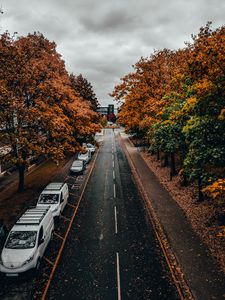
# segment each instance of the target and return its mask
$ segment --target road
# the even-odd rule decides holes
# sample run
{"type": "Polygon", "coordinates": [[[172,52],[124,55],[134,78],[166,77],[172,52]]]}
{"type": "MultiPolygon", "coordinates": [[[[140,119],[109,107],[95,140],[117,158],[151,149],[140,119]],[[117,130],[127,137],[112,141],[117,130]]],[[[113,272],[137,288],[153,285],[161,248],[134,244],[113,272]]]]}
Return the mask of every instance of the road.
{"type": "Polygon", "coordinates": [[[62,255],[51,282],[47,295],[47,299],[114,299],[171,299],[178,299],[175,287],[171,280],[168,269],[153,230],[146,218],[142,200],[132,177],[131,171],[118,139],[118,132],[106,128],[103,142],[91,177],[85,192],[70,232],[62,255]]]}

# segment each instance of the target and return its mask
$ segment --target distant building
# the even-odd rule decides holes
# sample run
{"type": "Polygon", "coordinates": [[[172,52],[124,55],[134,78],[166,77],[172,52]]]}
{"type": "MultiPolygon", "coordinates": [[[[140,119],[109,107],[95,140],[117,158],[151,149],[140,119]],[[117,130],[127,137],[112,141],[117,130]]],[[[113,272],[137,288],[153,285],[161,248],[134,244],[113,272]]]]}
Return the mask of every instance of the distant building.
{"type": "Polygon", "coordinates": [[[98,113],[102,115],[106,115],[107,117],[108,113],[108,107],[98,107],[97,110],[98,113]]]}
{"type": "Polygon", "coordinates": [[[110,104],[106,107],[99,107],[97,108],[97,112],[102,115],[106,116],[108,121],[112,121],[113,123],[116,122],[116,115],[115,110],[117,109],[115,109],[113,104],[110,104]]]}
{"type": "Polygon", "coordinates": [[[110,114],[114,114],[115,112],[114,106],[113,104],[109,104],[108,106],[103,107],[99,107],[97,108],[97,112],[103,115],[107,115],[106,116],[110,114]]]}
{"type": "Polygon", "coordinates": [[[112,104],[108,105],[108,114],[114,114],[114,106],[115,105],[112,104]]]}

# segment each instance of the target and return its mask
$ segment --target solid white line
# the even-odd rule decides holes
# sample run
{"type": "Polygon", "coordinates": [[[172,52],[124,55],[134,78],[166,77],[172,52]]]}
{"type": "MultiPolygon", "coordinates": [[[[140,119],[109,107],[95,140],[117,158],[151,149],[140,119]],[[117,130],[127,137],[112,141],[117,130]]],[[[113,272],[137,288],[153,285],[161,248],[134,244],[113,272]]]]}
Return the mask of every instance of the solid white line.
{"type": "Polygon", "coordinates": [[[113,178],[115,181],[115,171],[113,169],[113,178]]]}
{"type": "Polygon", "coordinates": [[[116,198],[116,189],[115,182],[113,186],[114,186],[114,198],[116,198]]]}
{"type": "Polygon", "coordinates": [[[115,233],[117,234],[118,233],[117,220],[117,214],[116,205],[114,208],[115,224],[115,233]]]}
{"type": "Polygon", "coordinates": [[[119,259],[119,255],[117,251],[116,255],[117,265],[117,284],[118,296],[118,300],[121,300],[121,294],[120,279],[120,272],[119,259]]]}

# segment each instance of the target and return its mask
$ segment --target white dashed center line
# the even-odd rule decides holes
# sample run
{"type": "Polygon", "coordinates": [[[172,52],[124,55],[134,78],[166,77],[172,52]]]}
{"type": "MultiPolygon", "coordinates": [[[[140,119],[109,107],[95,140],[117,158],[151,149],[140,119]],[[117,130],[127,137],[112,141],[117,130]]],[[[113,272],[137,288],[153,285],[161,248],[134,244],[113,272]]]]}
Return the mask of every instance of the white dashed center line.
{"type": "Polygon", "coordinates": [[[116,252],[117,270],[117,284],[118,296],[118,300],[121,300],[121,295],[120,280],[120,273],[119,258],[119,254],[120,253],[116,252]]]}
{"type": "Polygon", "coordinates": [[[113,186],[114,188],[114,198],[116,198],[116,189],[115,182],[113,186]]]}
{"type": "Polygon", "coordinates": [[[115,171],[113,169],[113,180],[115,180],[115,171]]]}
{"type": "Polygon", "coordinates": [[[117,220],[117,214],[116,205],[114,208],[115,224],[115,233],[117,234],[118,233],[117,220]]]}

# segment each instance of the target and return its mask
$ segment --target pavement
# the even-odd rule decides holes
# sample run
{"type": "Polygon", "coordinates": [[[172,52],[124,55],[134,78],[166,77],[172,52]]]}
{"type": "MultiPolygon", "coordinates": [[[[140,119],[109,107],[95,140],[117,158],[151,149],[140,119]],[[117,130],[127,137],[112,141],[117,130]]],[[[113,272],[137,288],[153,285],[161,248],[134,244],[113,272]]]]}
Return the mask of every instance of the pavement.
{"type": "MultiPolygon", "coordinates": [[[[4,190],[9,188],[12,184],[17,184],[19,180],[19,174],[17,169],[16,169],[11,172],[7,171],[3,174],[0,177],[0,192],[4,190]]],[[[25,177],[35,170],[37,168],[43,163],[46,161],[41,158],[40,158],[38,162],[31,165],[28,168],[25,172],[25,177]]]]}
{"type": "Polygon", "coordinates": [[[128,153],[128,160],[131,160],[140,179],[146,194],[162,227],[174,254],[180,265],[190,289],[195,299],[198,300],[225,299],[225,276],[215,259],[210,254],[206,245],[202,243],[199,237],[192,228],[183,211],[170,195],[168,191],[163,187],[142,157],[137,149],[133,146],[129,140],[129,136],[121,132],[120,134],[122,142],[126,148],[128,153]]]}
{"type": "Polygon", "coordinates": [[[15,171],[11,174],[5,174],[0,176],[0,191],[2,191],[11,184],[15,182],[17,179],[18,181],[18,171],[15,171]]]}

